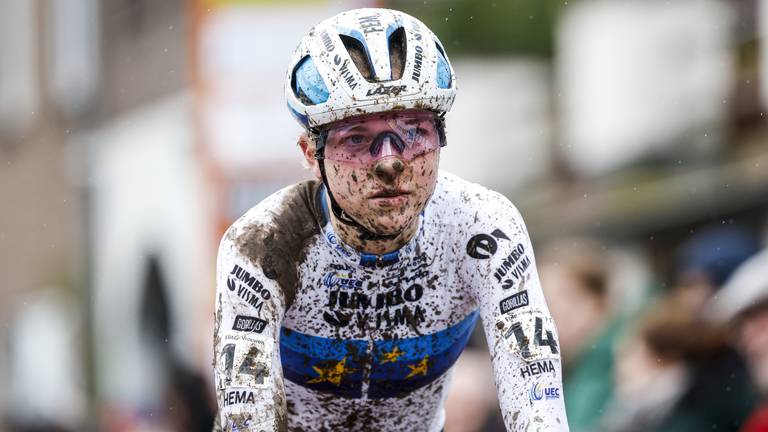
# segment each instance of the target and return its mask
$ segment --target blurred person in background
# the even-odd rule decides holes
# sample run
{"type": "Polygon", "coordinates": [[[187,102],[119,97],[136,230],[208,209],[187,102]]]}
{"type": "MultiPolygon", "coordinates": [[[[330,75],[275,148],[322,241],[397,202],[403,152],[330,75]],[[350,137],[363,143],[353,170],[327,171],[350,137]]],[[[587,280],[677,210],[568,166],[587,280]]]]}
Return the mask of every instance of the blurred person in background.
{"type": "Polygon", "coordinates": [[[741,353],[745,356],[752,378],[760,393],[762,402],[749,416],[742,427],[742,432],[761,432],[768,431],[768,250],[764,250],[740,266],[725,286],[712,300],[707,309],[718,322],[729,323],[732,331],[730,340],[735,343],[741,353]]]}
{"type": "Polygon", "coordinates": [[[705,304],[715,295],[735,269],[758,250],[757,236],[744,227],[729,225],[715,225],[705,227],[680,245],[675,254],[674,283],[670,292],[646,308],[619,350],[616,374],[616,399],[606,423],[606,430],[618,432],[649,430],[693,431],[716,427],[720,430],[737,431],[755,401],[754,389],[750,385],[742,359],[729,347],[723,327],[711,324],[706,318],[705,304]]]}
{"type": "Polygon", "coordinates": [[[609,432],[642,432],[663,431],[690,432],[707,430],[738,431],[755,401],[754,393],[742,363],[729,349],[723,328],[695,318],[688,310],[681,308],[673,297],[666,297],[650,305],[637,321],[619,346],[615,374],[615,398],[607,409],[606,417],[599,429],[609,432]]]}
{"type": "Polygon", "coordinates": [[[735,225],[710,225],[695,234],[681,245],[676,255],[676,267],[674,273],[674,285],[672,291],[672,298],[676,304],[696,315],[700,313],[704,305],[718,289],[722,287],[724,283],[737,267],[759,250],[760,245],[757,234],[744,227],[735,225]]]}
{"type": "Polygon", "coordinates": [[[543,248],[539,261],[542,285],[559,332],[564,367],[563,374],[565,399],[571,431],[590,431],[602,416],[603,410],[612,393],[613,350],[621,322],[612,309],[609,297],[609,286],[608,255],[601,244],[594,240],[585,238],[577,238],[554,242],[543,248]]]}

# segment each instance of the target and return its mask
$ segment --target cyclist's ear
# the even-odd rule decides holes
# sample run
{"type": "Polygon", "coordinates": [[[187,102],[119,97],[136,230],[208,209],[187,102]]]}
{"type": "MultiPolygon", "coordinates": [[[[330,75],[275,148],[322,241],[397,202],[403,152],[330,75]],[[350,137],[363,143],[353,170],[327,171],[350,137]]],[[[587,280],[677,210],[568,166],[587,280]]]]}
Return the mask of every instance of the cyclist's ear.
{"type": "Polygon", "coordinates": [[[301,150],[304,157],[303,166],[308,169],[310,169],[317,179],[321,179],[321,174],[319,169],[318,162],[315,158],[315,141],[305,132],[300,134],[297,142],[301,150]]]}

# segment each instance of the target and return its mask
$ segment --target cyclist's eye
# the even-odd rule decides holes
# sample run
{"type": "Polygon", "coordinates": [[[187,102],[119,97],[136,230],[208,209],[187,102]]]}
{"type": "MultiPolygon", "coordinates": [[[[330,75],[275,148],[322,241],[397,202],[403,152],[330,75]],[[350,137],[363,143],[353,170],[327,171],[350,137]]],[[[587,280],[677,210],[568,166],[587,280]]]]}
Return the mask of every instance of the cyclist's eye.
{"type": "Polygon", "coordinates": [[[351,145],[355,146],[363,144],[365,144],[367,140],[365,136],[358,134],[354,134],[356,135],[351,135],[344,138],[344,143],[348,145],[351,145]]]}

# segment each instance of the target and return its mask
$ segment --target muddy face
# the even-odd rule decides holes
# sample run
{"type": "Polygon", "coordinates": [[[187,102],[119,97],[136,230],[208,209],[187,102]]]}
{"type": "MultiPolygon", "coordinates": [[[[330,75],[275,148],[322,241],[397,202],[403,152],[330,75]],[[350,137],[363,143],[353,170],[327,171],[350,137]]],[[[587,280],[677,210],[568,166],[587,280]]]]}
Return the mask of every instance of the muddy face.
{"type": "Polygon", "coordinates": [[[388,156],[377,160],[367,166],[362,166],[330,160],[325,161],[327,178],[331,191],[341,208],[370,231],[383,235],[391,235],[401,233],[416,225],[418,215],[424,207],[435,189],[438,174],[439,148],[408,161],[395,156],[388,156]]]}

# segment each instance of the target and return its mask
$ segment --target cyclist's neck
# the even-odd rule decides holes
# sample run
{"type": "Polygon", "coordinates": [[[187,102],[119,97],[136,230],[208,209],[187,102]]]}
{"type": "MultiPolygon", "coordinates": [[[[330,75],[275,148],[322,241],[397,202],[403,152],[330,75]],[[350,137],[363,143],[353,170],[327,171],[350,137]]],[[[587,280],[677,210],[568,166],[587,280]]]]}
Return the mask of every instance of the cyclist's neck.
{"type": "Polygon", "coordinates": [[[334,231],[345,244],[352,247],[360,252],[377,255],[380,255],[398,250],[411,240],[418,230],[419,222],[418,215],[399,235],[392,239],[379,239],[375,240],[365,239],[360,230],[354,226],[348,225],[339,221],[331,211],[329,214],[334,231]]]}

